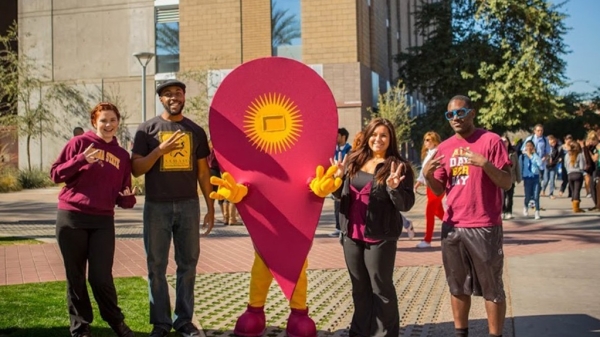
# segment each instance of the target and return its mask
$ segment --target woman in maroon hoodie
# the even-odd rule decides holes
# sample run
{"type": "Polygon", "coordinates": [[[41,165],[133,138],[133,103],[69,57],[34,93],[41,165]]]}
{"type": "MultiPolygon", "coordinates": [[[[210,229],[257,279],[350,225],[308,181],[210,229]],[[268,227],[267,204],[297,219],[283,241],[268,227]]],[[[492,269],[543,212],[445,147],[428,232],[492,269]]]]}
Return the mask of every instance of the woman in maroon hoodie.
{"type": "Polygon", "coordinates": [[[89,264],[89,282],[102,317],[120,337],[131,337],[135,335],[124,321],[124,317],[117,303],[117,296],[112,275],[112,270],[115,246],[114,210],[115,204],[122,208],[132,208],[135,203],[135,188],[131,190],[131,166],[128,152],[120,147],[115,137],[120,121],[120,114],[116,106],[110,103],[98,103],[91,112],[91,123],[95,130],[73,138],[68,142],[51,169],[51,178],[56,183],[66,183],[59,195],[56,230],[56,237],[64,260],[67,282],[67,298],[70,317],[70,332],[73,337],[91,337],[90,326],[93,320],[92,308],[86,285],[86,264],[89,264]]]}

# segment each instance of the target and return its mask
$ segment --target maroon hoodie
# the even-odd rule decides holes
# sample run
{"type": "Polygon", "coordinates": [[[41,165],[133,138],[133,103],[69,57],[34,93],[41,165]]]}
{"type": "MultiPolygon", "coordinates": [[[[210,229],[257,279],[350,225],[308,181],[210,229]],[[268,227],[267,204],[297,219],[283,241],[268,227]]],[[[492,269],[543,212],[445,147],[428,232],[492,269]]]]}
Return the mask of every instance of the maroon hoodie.
{"type": "Polygon", "coordinates": [[[52,180],[56,183],[66,183],[59,194],[58,209],[96,215],[105,215],[114,216],[114,210],[115,204],[122,208],[132,208],[136,201],[135,196],[122,197],[118,194],[127,187],[131,188],[131,165],[129,153],[119,145],[115,137],[109,144],[90,130],[82,135],[71,139],[66,145],[51,168],[50,175],[52,180]],[[100,151],[94,155],[100,160],[94,163],[88,163],[83,153],[88,146],[93,143],[95,149],[100,151]]]}

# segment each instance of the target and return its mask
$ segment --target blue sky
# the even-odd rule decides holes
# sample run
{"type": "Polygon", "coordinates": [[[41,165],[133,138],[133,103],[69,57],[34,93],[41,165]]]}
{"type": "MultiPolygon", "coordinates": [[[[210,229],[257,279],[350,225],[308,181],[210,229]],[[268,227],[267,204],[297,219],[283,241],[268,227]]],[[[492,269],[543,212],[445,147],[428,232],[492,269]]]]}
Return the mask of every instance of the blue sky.
{"type": "Polygon", "coordinates": [[[597,17],[600,12],[600,1],[596,0],[570,0],[562,9],[569,17],[565,21],[567,27],[571,28],[564,37],[564,41],[571,53],[564,56],[566,63],[566,75],[569,81],[574,82],[567,90],[584,93],[594,91],[594,87],[600,87],[600,19],[597,17]],[[582,81],[590,81],[586,84],[582,81]]]}

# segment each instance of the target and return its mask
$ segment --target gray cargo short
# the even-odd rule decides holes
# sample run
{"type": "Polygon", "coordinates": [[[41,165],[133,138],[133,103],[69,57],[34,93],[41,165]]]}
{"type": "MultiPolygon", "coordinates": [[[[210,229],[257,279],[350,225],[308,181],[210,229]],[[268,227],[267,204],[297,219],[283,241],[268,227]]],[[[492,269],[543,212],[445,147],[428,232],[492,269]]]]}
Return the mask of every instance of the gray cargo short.
{"type": "Polygon", "coordinates": [[[502,226],[496,226],[472,228],[460,228],[449,225],[445,221],[442,225],[442,237],[441,246],[443,263],[449,288],[452,295],[468,295],[483,296],[487,301],[498,302],[505,302],[505,295],[502,276],[503,272],[503,233],[502,226]]]}

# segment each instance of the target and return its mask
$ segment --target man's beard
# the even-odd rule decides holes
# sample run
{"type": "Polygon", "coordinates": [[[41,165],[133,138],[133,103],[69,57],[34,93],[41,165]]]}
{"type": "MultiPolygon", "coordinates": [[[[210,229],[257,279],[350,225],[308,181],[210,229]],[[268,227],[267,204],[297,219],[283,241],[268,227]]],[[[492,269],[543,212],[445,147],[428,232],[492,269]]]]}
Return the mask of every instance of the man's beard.
{"type": "Polygon", "coordinates": [[[181,103],[178,111],[172,111],[170,108],[169,104],[164,102],[162,103],[165,110],[166,111],[172,116],[181,114],[184,107],[185,103],[181,103]]]}

